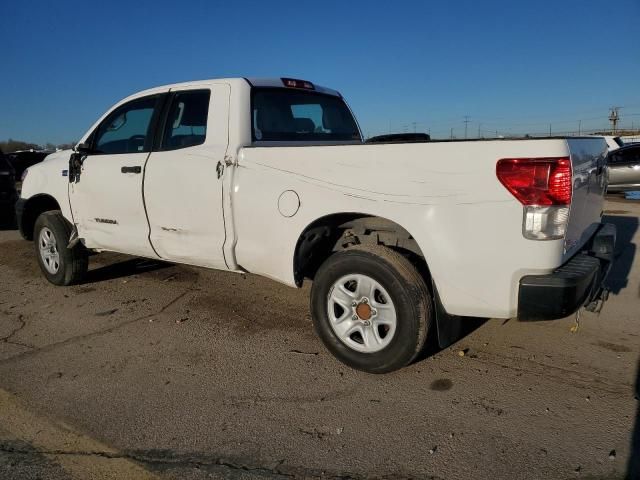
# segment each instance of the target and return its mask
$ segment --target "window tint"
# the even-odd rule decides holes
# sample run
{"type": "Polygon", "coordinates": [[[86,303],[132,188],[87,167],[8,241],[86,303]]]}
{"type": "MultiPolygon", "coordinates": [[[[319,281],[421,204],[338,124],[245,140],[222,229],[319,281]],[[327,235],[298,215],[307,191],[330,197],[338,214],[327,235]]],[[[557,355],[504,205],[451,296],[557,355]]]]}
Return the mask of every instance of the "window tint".
{"type": "Polygon", "coordinates": [[[628,149],[625,149],[621,156],[622,157],[621,161],[624,163],[628,163],[631,164],[640,163],[640,148],[632,148],[628,149]]]}
{"type": "Polygon", "coordinates": [[[609,164],[614,165],[627,164],[631,164],[640,163],[640,148],[624,148],[626,149],[617,150],[611,153],[609,157],[609,164]]]}
{"type": "Polygon", "coordinates": [[[136,153],[149,151],[150,142],[149,133],[151,121],[158,96],[152,96],[134,100],[118,108],[103,121],[98,128],[95,135],[94,148],[98,153],[111,154],[136,153]]]}
{"type": "Polygon", "coordinates": [[[206,137],[207,121],[210,98],[210,90],[196,90],[194,91],[180,92],[174,95],[169,111],[165,128],[161,149],[164,150],[170,150],[188,147],[204,143],[206,137]]]}
{"type": "Polygon", "coordinates": [[[615,151],[610,153],[609,154],[607,158],[607,163],[610,165],[614,165],[620,163],[620,155],[615,153],[615,151]]]}
{"type": "Polygon", "coordinates": [[[275,88],[253,90],[252,105],[253,141],[357,141],[361,139],[359,131],[351,113],[343,100],[339,97],[314,92],[275,88]]]}

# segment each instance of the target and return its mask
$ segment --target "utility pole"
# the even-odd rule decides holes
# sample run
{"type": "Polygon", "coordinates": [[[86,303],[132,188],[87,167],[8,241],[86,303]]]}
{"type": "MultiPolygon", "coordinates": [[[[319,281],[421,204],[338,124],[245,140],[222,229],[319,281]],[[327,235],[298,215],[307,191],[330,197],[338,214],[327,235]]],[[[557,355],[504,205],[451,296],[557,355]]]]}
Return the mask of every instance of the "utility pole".
{"type": "Polygon", "coordinates": [[[611,107],[609,118],[610,123],[611,121],[612,127],[612,134],[615,135],[617,126],[619,119],[619,115],[618,113],[619,107],[611,107]]]}
{"type": "Polygon", "coordinates": [[[579,120],[579,123],[578,136],[581,136],[581,120],[579,120]]]}
{"type": "Polygon", "coordinates": [[[451,127],[450,135],[450,139],[453,139],[453,127],[451,127]]]}
{"type": "Polygon", "coordinates": [[[413,121],[415,122],[412,122],[413,128],[413,132],[416,133],[416,128],[417,122],[413,121]]]}
{"type": "Polygon", "coordinates": [[[549,137],[553,136],[552,135],[552,125],[550,122],[549,127],[549,137]]]}
{"type": "Polygon", "coordinates": [[[465,132],[464,138],[467,139],[467,133],[468,123],[470,122],[469,117],[470,116],[466,115],[464,116],[465,132]]]}
{"type": "Polygon", "coordinates": [[[479,123],[478,126],[478,138],[481,138],[481,123],[479,123]]]}

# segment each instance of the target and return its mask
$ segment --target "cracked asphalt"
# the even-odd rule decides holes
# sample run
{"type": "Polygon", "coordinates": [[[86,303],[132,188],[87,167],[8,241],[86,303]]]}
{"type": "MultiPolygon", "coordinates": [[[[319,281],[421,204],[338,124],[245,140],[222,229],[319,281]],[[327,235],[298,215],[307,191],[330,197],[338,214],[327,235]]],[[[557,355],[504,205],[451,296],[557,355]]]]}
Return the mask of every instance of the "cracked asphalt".
{"type": "Polygon", "coordinates": [[[574,318],[536,323],[496,320],[469,322],[466,335],[454,345],[393,374],[376,376],[350,370],[330,357],[312,331],[308,305],[309,284],[297,291],[260,277],[171,265],[113,254],[92,256],[86,283],[64,289],[47,284],[37,268],[33,246],[10,227],[0,231],[0,479],[83,479],[120,478],[151,479],[271,478],[425,478],[444,479],[633,478],[640,458],[640,412],[636,398],[640,364],[640,267],[638,260],[640,202],[610,198],[604,218],[619,228],[618,260],[611,277],[612,294],[601,315],[583,312],[576,332],[574,318]]]}

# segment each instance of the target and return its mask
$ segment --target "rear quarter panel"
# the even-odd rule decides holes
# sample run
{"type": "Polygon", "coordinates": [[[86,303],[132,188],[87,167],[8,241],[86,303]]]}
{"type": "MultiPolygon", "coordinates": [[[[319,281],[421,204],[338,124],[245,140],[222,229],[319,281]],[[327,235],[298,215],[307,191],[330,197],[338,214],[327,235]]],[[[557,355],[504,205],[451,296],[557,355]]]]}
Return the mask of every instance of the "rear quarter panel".
{"type": "Polygon", "coordinates": [[[508,141],[450,142],[419,144],[243,148],[238,155],[238,164],[233,178],[232,199],[237,261],[245,269],[294,285],[293,260],[298,238],[307,226],[317,219],[334,213],[351,212],[380,216],[398,223],[416,239],[426,259],[445,307],[450,314],[508,318],[516,314],[518,280],[525,274],[549,272],[562,262],[563,240],[543,242],[527,240],[522,236],[522,207],[497,180],[495,170],[497,159],[513,157],[544,157],[569,155],[565,140],[550,139],[531,141],[508,141]],[[300,199],[300,208],[294,216],[286,218],[278,211],[278,199],[285,190],[296,191],[300,199]]]}

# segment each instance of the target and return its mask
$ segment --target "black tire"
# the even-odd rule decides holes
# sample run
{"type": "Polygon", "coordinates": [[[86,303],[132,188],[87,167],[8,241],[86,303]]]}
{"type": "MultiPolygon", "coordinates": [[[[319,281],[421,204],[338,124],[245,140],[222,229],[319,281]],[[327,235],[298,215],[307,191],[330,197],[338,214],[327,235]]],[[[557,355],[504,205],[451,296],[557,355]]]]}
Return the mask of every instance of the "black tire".
{"type": "Polygon", "coordinates": [[[61,286],[67,286],[81,282],[88,269],[88,257],[87,250],[79,242],[71,249],[67,248],[72,230],[72,226],[63,216],[60,211],[49,211],[41,214],[36,220],[34,230],[34,242],[36,255],[41,270],[46,279],[53,284],[61,286]],[[41,233],[45,228],[54,236],[58,255],[58,271],[52,272],[48,270],[41,252],[41,233]]]}
{"type": "Polygon", "coordinates": [[[431,296],[423,278],[411,262],[399,253],[386,247],[378,245],[367,246],[358,245],[336,253],[329,257],[321,266],[314,279],[311,295],[311,309],[315,330],[329,351],[340,361],[353,368],[371,373],[387,373],[401,368],[412,362],[425,346],[428,332],[432,328],[434,316],[431,296]],[[351,348],[336,335],[330,323],[328,310],[328,300],[335,283],[344,276],[353,274],[365,275],[376,281],[388,292],[396,311],[396,330],[389,342],[382,350],[364,353],[351,348]]]}

